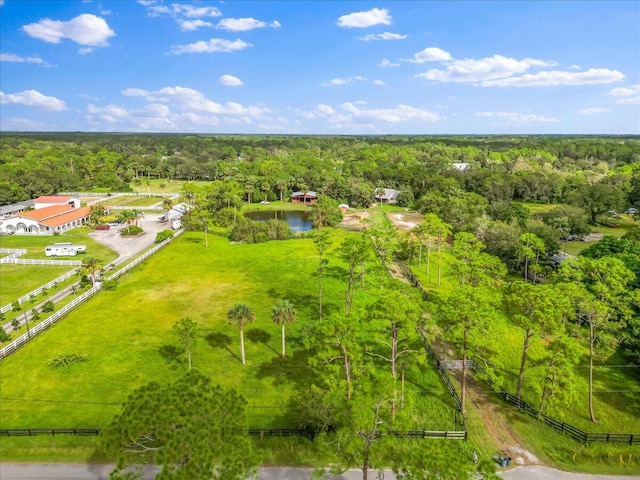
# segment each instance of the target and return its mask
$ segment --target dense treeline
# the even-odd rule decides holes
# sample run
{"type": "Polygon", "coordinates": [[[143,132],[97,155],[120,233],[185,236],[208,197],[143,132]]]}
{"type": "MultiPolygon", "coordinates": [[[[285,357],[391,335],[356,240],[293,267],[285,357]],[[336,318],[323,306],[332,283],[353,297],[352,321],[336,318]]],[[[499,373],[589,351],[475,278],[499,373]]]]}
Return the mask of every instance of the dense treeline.
{"type": "MultiPolygon", "coordinates": [[[[0,204],[6,204],[60,191],[98,187],[127,190],[131,181],[139,177],[191,180],[236,180],[243,186],[245,199],[276,199],[290,191],[311,189],[354,205],[366,205],[372,200],[374,189],[379,187],[396,188],[403,191],[402,202],[407,203],[437,191],[444,199],[454,196],[473,203],[484,200],[469,194],[481,195],[489,205],[495,217],[506,216],[505,207],[514,199],[579,204],[586,193],[596,196],[616,191],[621,194],[611,200],[610,205],[640,202],[640,138],[633,137],[345,137],[158,135],[102,134],[14,134],[0,136],[0,204]],[[469,169],[463,173],[452,168],[452,163],[469,163],[469,169]],[[601,191],[588,192],[596,184],[601,191]]],[[[587,210],[592,219],[600,212],[587,210]]]]}

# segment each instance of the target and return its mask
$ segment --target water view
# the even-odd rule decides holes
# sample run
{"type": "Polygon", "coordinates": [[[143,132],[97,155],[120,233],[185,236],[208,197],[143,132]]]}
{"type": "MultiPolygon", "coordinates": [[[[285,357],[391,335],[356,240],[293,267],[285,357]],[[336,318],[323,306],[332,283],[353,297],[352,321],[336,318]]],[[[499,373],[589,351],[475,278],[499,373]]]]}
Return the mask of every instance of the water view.
{"type": "Polygon", "coordinates": [[[309,212],[301,211],[254,211],[252,212],[245,212],[245,217],[255,221],[260,221],[265,222],[274,218],[280,219],[286,221],[290,228],[295,232],[304,232],[312,229],[312,224],[309,218],[309,212]]]}

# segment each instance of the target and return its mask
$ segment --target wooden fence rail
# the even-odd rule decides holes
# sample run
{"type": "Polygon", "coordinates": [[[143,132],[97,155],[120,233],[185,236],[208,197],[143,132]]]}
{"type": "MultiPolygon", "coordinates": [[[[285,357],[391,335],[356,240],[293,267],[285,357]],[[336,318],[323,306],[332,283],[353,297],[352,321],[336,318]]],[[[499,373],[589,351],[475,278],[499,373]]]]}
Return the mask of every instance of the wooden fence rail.
{"type": "MultiPolygon", "coordinates": [[[[85,429],[69,428],[71,429],[0,429],[0,437],[21,437],[45,435],[49,435],[53,436],[58,435],[93,436],[99,435],[102,430],[93,428],[85,429]]],[[[432,438],[454,440],[466,440],[467,436],[467,431],[436,431],[415,430],[411,431],[389,431],[384,434],[399,438],[410,438],[423,439],[432,438]]],[[[250,428],[245,431],[250,435],[256,437],[303,437],[314,438],[318,433],[308,429],[275,428],[269,429],[266,428],[262,429],[250,428]]],[[[382,437],[381,433],[378,437],[382,437]]]]}
{"type": "Polygon", "coordinates": [[[585,432],[567,423],[559,421],[542,413],[524,401],[495,384],[495,383],[483,368],[476,362],[472,362],[472,370],[481,376],[483,380],[507,402],[515,406],[528,415],[544,423],[557,431],[585,444],[595,442],[626,443],[630,445],[640,445],[640,434],[600,433],[591,433],[585,432]]]}

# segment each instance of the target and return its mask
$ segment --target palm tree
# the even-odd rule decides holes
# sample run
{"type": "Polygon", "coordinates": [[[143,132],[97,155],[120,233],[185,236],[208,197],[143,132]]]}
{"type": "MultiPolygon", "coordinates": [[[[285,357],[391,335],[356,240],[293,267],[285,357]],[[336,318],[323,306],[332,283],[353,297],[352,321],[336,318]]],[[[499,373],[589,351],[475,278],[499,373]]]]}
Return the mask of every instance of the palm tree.
{"type": "Polygon", "coordinates": [[[243,303],[236,303],[227,313],[227,318],[230,324],[239,328],[240,330],[240,338],[241,360],[243,365],[246,365],[244,342],[244,328],[247,323],[252,323],[255,319],[255,315],[249,306],[243,303]]]}
{"type": "Polygon", "coordinates": [[[296,318],[296,311],[293,304],[287,300],[279,300],[272,308],[272,318],[275,323],[281,325],[282,329],[282,358],[285,358],[285,325],[288,323],[292,323],[296,318]]]}
{"type": "Polygon", "coordinates": [[[102,268],[97,258],[91,257],[87,257],[83,262],[81,266],[81,271],[84,275],[88,275],[91,279],[93,287],[95,285],[95,281],[94,274],[102,268]]]}

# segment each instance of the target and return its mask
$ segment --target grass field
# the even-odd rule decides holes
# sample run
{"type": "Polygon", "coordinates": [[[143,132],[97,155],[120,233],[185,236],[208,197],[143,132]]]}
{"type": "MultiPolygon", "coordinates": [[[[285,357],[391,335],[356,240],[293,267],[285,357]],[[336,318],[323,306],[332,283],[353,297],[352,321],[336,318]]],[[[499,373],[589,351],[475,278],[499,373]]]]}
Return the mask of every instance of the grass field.
{"type": "Polygon", "coordinates": [[[63,266],[42,266],[26,265],[0,264],[0,306],[3,306],[14,301],[35,289],[47,283],[75,267],[63,266]]]}
{"type": "MultiPolygon", "coordinates": [[[[139,196],[125,196],[112,198],[105,200],[104,204],[110,206],[120,206],[143,207],[154,205],[160,202],[162,202],[164,197],[151,195],[151,196],[142,194],[139,196]]],[[[115,211],[116,215],[119,212],[115,211]]]]}
{"type": "Polygon", "coordinates": [[[20,258],[30,259],[51,259],[46,256],[44,250],[46,246],[54,243],[69,242],[76,244],[86,245],[87,249],[86,254],[78,255],[74,257],[65,257],[64,259],[82,260],[85,255],[99,259],[105,265],[117,257],[116,253],[88,236],[93,230],[88,227],[80,227],[57,236],[41,235],[28,236],[18,235],[4,236],[0,237],[0,248],[26,249],[27,253],[20,258]]]}
{"type": "MultiPolygon", "coordinates": [[[[103,292],[15,354],[0,362],[0,385],[3,397],[0,422],[5,428],[102,427],[109,421],[132,390],[152,380],[171,381],[185,371],[185,358],[176,355],[171,327],[180,318],[188,316],[202,325],[204,335],[192,355],[194,366],[224,385],[238,388],[249,399],[248,422],[252,427],[285,427],[291,424],[287,406],[291,394],[324,376],[326,366],[308,367],[308,353],[302,346],[305,325],[315,321],[317,314],[317,256],[313,242],[307,239],[248,245],[231,245],[225,237],[209,236],[209,247],[205,249],[202,234],[187,233],[122,279],[116,290],[103,292]],[[239,332],[228,325],[225,316],[228,309],[236,302],[247,302],[256,313],[256,321],[245,329],[247,365],[243,367],[239,361],[239,332]],[[298,312],[297,321],[287,328],[287,359],[280,359],[280,329],[270,318],[270,307],[281,298],[292,300],[298,312]],[[46,364],[55,354],[76,353],[87,355],[88,362],[74,365],[65,370],[52,369],[46,364]]],[[[418,429],[454,429],[452,403],[433,367],[421,366],[407,370],[407,391],[420,411],[418,429]]],[[[2,439],[2,459],[31,458],[33,447],[44,457],[60,453],[67,458],[74,455],[66,449],[72,440],[2,439]]],[[[345,268],[336,258],[330,258],[324,285],[326,314],[343,310],[345,268]]],[[[355,303],[364,304],[370,295],[367,288],[357,291],[355,303]]],[[[335,247],[347,233],[339,230],[331,232],[335,247]]],[[[78,449],[78,460],[87,460],[85,447],[78,449]]],[[[379,289],[379,282],[372,289],[379,289]]]]}
{"type": "Polygon", "coordinates": [[[173,180],[167,181],[167,179],[150,179],[150,184],[147,188],[147,181],[143,179],[142,184],[138,187],[132,183],[131,186],[132,191],[141,193],[142,194],[148,190],[152,193],[156,192],[161,193],[180,193],[184,184],[189,183],[199,188],[201,188],[211,184],[211,182],[203,181],[198,181],[188,182],[181,180],[173,180]],[[159,186],[164,183],[164,189],[159,186]]]}

